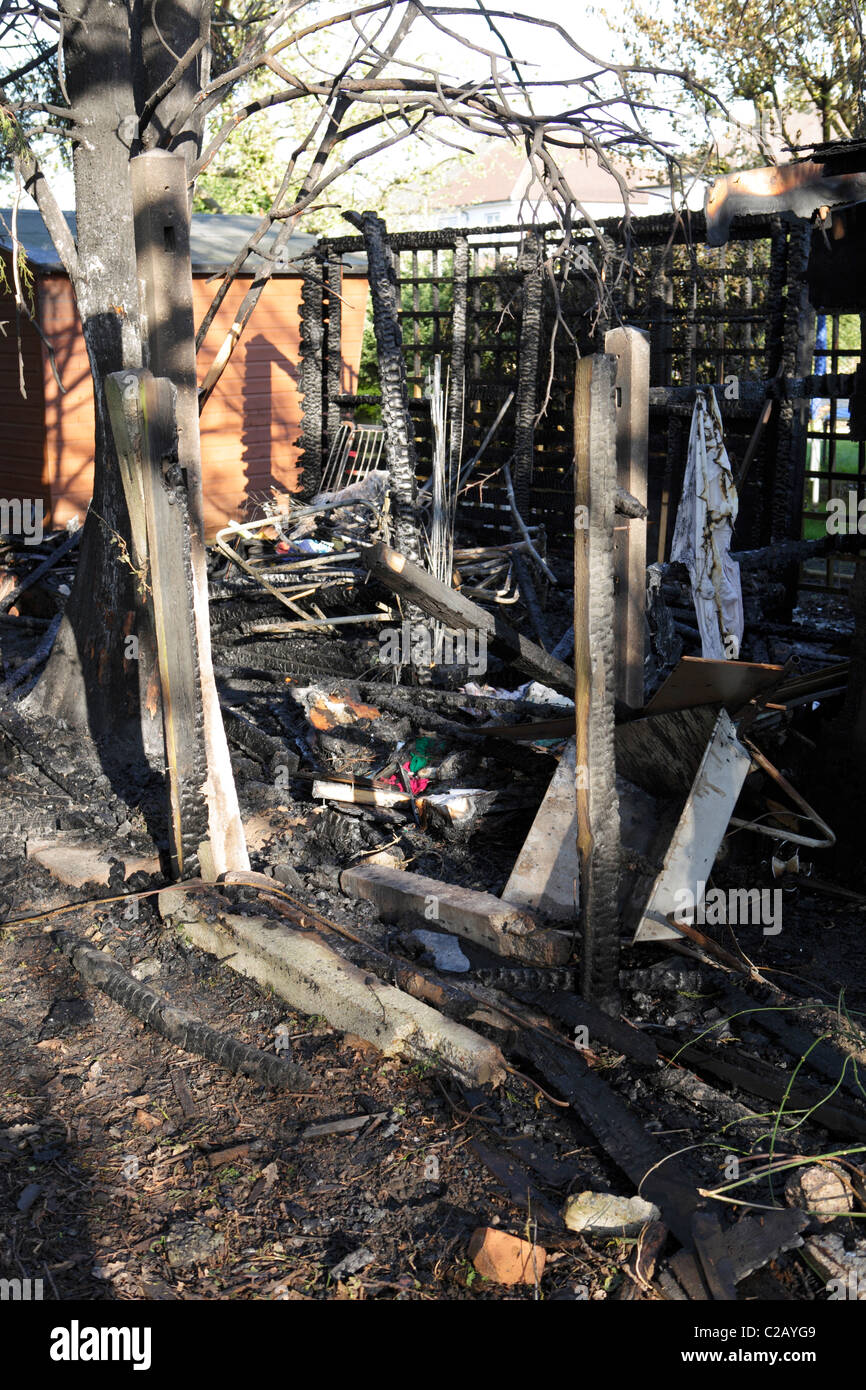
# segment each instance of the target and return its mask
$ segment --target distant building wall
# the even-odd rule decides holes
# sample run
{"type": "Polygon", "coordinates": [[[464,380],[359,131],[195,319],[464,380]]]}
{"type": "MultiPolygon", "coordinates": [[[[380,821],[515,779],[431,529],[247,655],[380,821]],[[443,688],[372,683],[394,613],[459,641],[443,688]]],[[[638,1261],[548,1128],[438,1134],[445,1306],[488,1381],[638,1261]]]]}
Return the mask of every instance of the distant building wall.
{"type": "MultiPolygon", "coordinates": [[[[45,349],[32,327],[23,326],[26,402],[19,394],[14,304],[0,296],[0,321],[9,319],[5,338],[0,335],[0,395],[6,422],[0,454],[0,496],[43,498],[49,525],[62,526],[76,513],[82,521],[91,497],[93,472],[94,416],[89,364],[70,282],[64,274],[40,272],[37,283],[37,302],[41,325],[52,344],[65,394],[59,390],[45,349]]],[[[201,419],[205,525],[208,536],[270,493],[271,487],[291,492],[297,490],[301,402],[298,391],[300,277],[275,277],[265,291],[201,419]]],[[[362,277],[343,277],[343,390],[356,391],[367,296],[367,281],[362,277]]],[[[236,280],[219,311],[199,355],[199,378],[207,371],[250,284],[249,276],[236,280]]],[[[218,286],[203,275],[194,277],[194,302],[197,321],[201,320],[218,286]]]]}
{"type": "MultiPolygon", "coordinates": [[[[44,412],[42,347],[36,331],[24,320],[21,325],[21,344],[26,400],[21,394],[19,382],[19,364],[15,304],[10,292],[0,291],[0,416],[0,497],[10,500],[15,498],[41,500],[46,509],[51,501],[44,475],[44,412]]],[[[2,255],[5,283],[12,284],[11,259],[9,255],[2,255]]]]}

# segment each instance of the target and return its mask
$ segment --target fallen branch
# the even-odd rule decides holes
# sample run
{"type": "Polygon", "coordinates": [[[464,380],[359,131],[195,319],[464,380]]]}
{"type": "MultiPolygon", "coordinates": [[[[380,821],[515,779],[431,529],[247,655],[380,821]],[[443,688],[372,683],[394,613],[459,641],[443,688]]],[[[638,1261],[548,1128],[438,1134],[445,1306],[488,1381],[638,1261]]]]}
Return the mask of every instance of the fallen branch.
{"type": "Polygon", "coordinates": [[[30,587],[35,583],[55,565],[57,561],[79,542],[83,528],[80,527],[68,535],[46,560],[27,576],[0,601],[0,612],[6,612],[17,600],[21,593],[30,587]]]}
{"type": "Polygon", "coordinates": [[[31,656],[21,663],[0,688],[0,703],[17,689],[38,666],[48,659],[62,619],[62,613],[58,613],[51,621],[49,627],[44,633],[36,649],[31,656]]]}
{"type": "Polygon", "coordinates": [[[502,469],[510,507],[516,524],[525,542],[532,557],[540,569],[554,586],[558,586],[558,580],[550,568],[538,553],[533,543],[528,529],[517,506],[513,484],[508,463],[505,462],[502,469]]]}
{"type": "Polygon", "coordinates": [[[437,580],[401,553],[381,542],[361,548],[362,558],[370,573],[392,592],[407,599],[449,627],[483,633],[490,644],[507,655],[508,661],[520,671],[552,687],[572,694],[575,688],[575,672],[505,623],[502,618],[487,611],[437,580]]]}
{"type": "Polygon", "coordinates": [[[96,986],[154,1031],[185,1051],[204,1058],[236,1074],[247,1076],[261,1084],[292,1092],[312,1090],[311,1077],[304,1069],[279,1057],[261,1051],[209,1026],[196,1016],[177,1008],[146,985],[135,980],[108,954],[62,930],[56,930],[51,936],[84,980],[96,986]]]}

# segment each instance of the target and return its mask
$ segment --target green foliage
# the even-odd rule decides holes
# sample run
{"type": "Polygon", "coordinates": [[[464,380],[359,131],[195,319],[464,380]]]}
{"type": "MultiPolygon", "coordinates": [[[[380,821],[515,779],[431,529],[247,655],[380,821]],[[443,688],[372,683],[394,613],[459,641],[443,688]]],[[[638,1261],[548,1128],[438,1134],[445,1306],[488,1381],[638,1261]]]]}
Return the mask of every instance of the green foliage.
{"type": "MultiPolygon", "coordinates": [[[[33,42],[30,22],[22,15],[17,22],[13,20],[5,34],[4,49],[5,65],[12,75],[32,58],[44,55],[45,61],[17,80],[2,79],[4,99],[13,102],[44,102],[56,105],[65,104],[58,79],[53,45],[33,42]]],[[[7,175],[11,173],[15,156],[26,152],[28,142],[46,118],[37,110],[13,116],[0,105],[0,175],[7,175]]],[[[68,154],[64,150],[65,162],[69,162],[68,154]]]]}
{"type": "MultiPolygon", "coordinates": [[[[860,318],[859,314],[841,314],[839,318],[838,348],[846,350],[859,352],[861,347],[861,339],[860,318]]],[[[840,370],[849,371],[854,369],[853,360],[841,366],[840,370]]]]}
{"type": "Polygon", "coordinates": [[[193,211],[248,214],[264,213],[270,206],[279,186],[281,174],[280,160],[277,151],[277,132],[273,123],[264,115],[252,117],[240,125],[223,147],[217,160],[197,180],[193,211]]]}

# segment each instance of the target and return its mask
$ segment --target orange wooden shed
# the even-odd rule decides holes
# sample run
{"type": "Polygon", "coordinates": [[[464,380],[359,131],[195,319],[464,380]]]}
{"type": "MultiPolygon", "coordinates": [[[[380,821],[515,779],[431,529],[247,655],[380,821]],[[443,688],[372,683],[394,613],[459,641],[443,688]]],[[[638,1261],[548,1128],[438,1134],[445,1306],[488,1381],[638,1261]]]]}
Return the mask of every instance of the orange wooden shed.
{"type": "MultiPolygon", "coordinates": [[[[0,290],[0,406],[5,421],[0,444],[0,492],[5,499],[42,500],[46,526],[61,527],[76,514],[83,521],[92,492],[94,436],[93,394],[88,360],[73,291],[37,211],[19,210],[18,235],[33,274],[35,310],[41,328],[52,346],[64,393],[58,388],[45,344],[29,323],[22,319],[20,361],[14,304],[8,292],[0,290]]],[[[247,516],[252,503],[269,496],[272,488],[293,493],[300,485],[300,316],[303,279],[297,266],[287,265],[267,285],[234,354],[201,417],[203,484],[206,531],[209,537],[231,518],[247,516]]],[[[193,214],[191,248],[196,319],[200,323],[219,285],[218,278],[260,223],[253,215],[193,214]]],[[[365,268],[356,258],[345,258],[342,288],[342,391],[356,392],[367,298],[365,268]]],[[[199,355],[200,380],[204,377],[249,287],[255,268],[251,265],[233,284],[213,323],[199,355]]],[[[296,260],[312,249],[315,238],[296,235],[289,246],[289,259],[296,260]]],[[[0,249],[11,285],[9,241],[0,222],[0,249]]],[[[74,213],[66,217],[75,233],[74,213]]],[[[2,213],[8,228],[12,217],[2,213]]]]}

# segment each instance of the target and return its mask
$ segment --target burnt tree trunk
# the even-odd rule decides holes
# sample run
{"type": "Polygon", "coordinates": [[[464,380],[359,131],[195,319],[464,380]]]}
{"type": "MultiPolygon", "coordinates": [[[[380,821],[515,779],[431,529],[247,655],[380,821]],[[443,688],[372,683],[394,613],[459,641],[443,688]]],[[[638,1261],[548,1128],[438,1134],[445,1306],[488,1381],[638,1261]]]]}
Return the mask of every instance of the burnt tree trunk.
{"type": "MultiPolygon", "coordinates": [[[[66,89],[77,120],[73,154],[77,224],[75,255],[66,258],[81,320],[93,379],[95,418],[93,501],[85,526],[76,582],[48,666],[28,701],[28,712],[62,719],[98,740],[107,772],[128,778],[128,769],[164,771],[165,761],[164,725],[152,606],[141,601],[151,578],[138,563],[104,389],[110,375],[141,368],[144,356],[177,390],[180,461],[188,487],[192,598],[189,615],[202,708],[206,765],[201,768],[201,790],[209,808],[209,848],[214,871],[247,866],[248,862],[210,658],[200,466],[194,329],[188,247],[188,169],[200,150],[200,121],[194,118],[176,141],[178,153],[152,152],[139,161],[139,196],[159,204],[159,243],[177,247],[172,278],[154,298],[155,260],[149,253],[152,229],[136,223],[130,161],[157,142],[199,89],[199,63],[192,63],[160,101],[156,100],[177,62],[198,40],[206,70],[208,8],[199,0],[176,0],[160,14],[158,34],[153,9],[135,0],[128,6],[104,0],[61,0],[66,89]],[[165,175],[149,185],[141,166],[155,160],[165,175]],[[151,327],[143,321],[145,301],[151,327]]],[[[56,244],[68,234],[62,225],[48,228],[56,244]]]]}
{"type": "Polygon", "coordinates": [[[133,570],[122,562],[122,546],[130,547],[129,523],[103,388],[108,373],[141,366],[142,357],[132,204],[127,164],[137,129],[131,67],[127,8],[101,0],[64,0],[66,84],[70,101],[78,111],[81,135],[72,148],[76,196],[78,269],[72,281],[93,379],[95,416],[93,503],[85,523],[76,581],[46,670],[26,703],[29,711],[62,718],[75,728],[110,731],[139,744],[148,759],[158,759],[162,745],[162,727],[152,634],[140,631],[138,660],[127,655],[135,607],[133,570]]]}
{"type": "MultiPolygon", "coordinates": [[[[154,141],[197,91],[199,67],[194,62],[160,104],[140,137],[139,125],[145,105],[177,63],[172,52],[185,52],[202,30],[202,0],[175,0],[160,13],[157,33],[151,8],[135,1],[129,7],[106,0],[61,0],[66,90],[77,115],[80,134],[73,147],[78,267],[71,276],[93,379],[95,418],[93,501],[85,525],[76,580],[49,662],[27,703],[28,712],[65,719],[72,727],[108,734],[145,763],[160,766],[163,754],[162,722],[154,637],[148,616],[138,623],[138,659],[129,654],[136,604],[136,577],[122,555],[130,549],[129,523],[104,393],[104,381],[110,373],[143,365],[129,158],[154,141]]],[[[199,154],[201,132],[193,121],[182,149],[189,162],[199,154]]]]}

